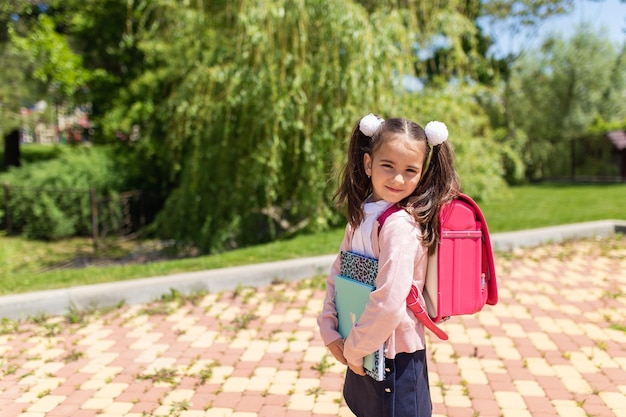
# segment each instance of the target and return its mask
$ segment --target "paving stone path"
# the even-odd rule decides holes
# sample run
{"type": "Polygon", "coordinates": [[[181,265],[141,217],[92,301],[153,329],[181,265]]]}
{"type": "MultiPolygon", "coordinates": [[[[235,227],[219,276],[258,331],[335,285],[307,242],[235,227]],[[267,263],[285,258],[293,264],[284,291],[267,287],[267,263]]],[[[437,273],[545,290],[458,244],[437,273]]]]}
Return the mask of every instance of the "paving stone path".
{"type": "MultiPolygon", "coordinates": [[[[220,293],[182,295],[174,292],[153,303],[87,312],[70,310],[66,316],[34,317],[27,321],[3,320],[0,329],[0,417],[275,417],[352,416],[341,397],[344,368],[329,356],[319,337],[316,322],[323,296],[323,278],[313,279],[220,293]]],[[[450,335],[448,343],[428,337],[429,372],[435,417],[587,417],[626,417],[626,239],[619,237],[600,241],[585,240],[497,254],[496,260],[499,277],[500,303],[476,315],[452,319],[443,325],[450,335]]]]}

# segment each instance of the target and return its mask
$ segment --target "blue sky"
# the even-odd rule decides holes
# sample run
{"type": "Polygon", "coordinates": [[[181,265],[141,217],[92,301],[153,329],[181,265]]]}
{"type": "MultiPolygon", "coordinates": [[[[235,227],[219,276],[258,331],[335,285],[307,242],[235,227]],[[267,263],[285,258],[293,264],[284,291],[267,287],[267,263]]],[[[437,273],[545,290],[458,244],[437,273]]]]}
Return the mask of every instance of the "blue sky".
{"type": "MultiPolygon", "coordinates": [[[[606,34],[614,44],[621,46],[626,41],[626,3],[619,0],[575,0],[575,8],[572,13],[566,16],[553,17],[546,21],[540,28],[536,35],[532,34],[525,34],[513,36],[505,32],[497,34],[498,43],[492,52],[502,55],[512,51],[519,51],[520,47],[527,49],[535,45],[546,36],[551,33],[561,34],[566,37],[572,34],[576,26],[583,23],[589,24],[598,31],[604,30],[606,34]]],[[[494,28],[485,28],[487,33],[493,33],[494,28]]]]}

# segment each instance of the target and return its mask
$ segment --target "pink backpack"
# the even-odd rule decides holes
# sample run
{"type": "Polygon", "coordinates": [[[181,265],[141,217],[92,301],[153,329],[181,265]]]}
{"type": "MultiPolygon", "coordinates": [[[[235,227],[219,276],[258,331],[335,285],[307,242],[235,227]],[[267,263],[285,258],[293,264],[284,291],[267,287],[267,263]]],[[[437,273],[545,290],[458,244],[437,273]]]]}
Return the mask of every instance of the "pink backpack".
{"type": "MultiPolygon", "coordinates": [[[[498,302],[497,285],[493,254],[487,224],[479,207],[469,196],[461,194],[442,208],[439,214],[439,231],[440,239],[438,247],[429,258],[427,274],[423,295],[426,305],[420,299],[418,290],[414,285],[407,299],[407,305],[421,322],[443,340],[448,340],[448,335],[435,324],[453,316],[472,314],[481,310],[485,304],[494,305],[498,302]]],[[[394,205],[381,214],[378,220],[381,227],[387,217],[401,208],[394,205]]]]}

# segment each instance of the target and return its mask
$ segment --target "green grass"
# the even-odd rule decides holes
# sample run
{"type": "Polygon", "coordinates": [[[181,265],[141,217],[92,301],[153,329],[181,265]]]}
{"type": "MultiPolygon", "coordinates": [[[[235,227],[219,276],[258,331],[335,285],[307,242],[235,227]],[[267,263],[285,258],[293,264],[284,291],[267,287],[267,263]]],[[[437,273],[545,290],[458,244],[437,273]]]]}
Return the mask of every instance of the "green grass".
{"type": "MultiPolygon", "coordinates": [[[[37,162],[49,160],[57,158],[64,150],[62,145],[27,144],[20,144],[20,158],[22,166],[37,162]]],[[[0,150],[0,161],[4,161],[4,146],[0,150]]],[[[5,172],[6,170],[4,164],[0,164],[0,172],[5,172]]]]}
{"type": "Polygon", "coordinates": [[[140,264],[99,267],[91,267],[76,269],[55,269],[41,273],[42,269],[50,268],[50,264],[71,257],[72,247],[83,254],[92,243],[87,239],[73,239],[69,245],[65,246],[66,242],[54,243],[35,242],[16,237],[0,236],[0,295],[47,289],[65,288],[77,285],[92,284],[166,275],[176,273],[243,265],[327,254],[337,250],[344,230],[334,230],[327,232],[305,236],[301,236],[285,241],[274,242],[215,255],[140,264]],[[82,240],[82,249],[76,249],[82,240]]]}
{"type": "Polygon", "coordinates": [[[499,232],[521,230],[549,226],[609,219],[620,220],[626,220],[626,184],[593,185],[546,184],[540,185],[514,187],[506,194],[497,199],[480,204],[489,226],[490,232],[499,232]]]}
{"type": "MultiPolygon", "coordinates": [[[[55,243],[36,242],[17,237],[0,236],[0,295],[12,294],[45,289],[63,288],[78,285],[100,283],[241,265],[336,253],[343,234],[343,228],[327,232],[297,237],[289,240],[274,242],[215,255],[132,265],[49,270],[51,266],[78,255],[93,255],[90,241],[86,239],[73,239],[55,243]]],[[[609,185],[539,185],[515,187],[497,199],[480,204],[488,222],[491,233],[519,230],[555,225],[610,219],[626,220],[626,184],[609,185]]],[[[124,248],[113,248],[113,252],[124,252],[124,248]]]]}

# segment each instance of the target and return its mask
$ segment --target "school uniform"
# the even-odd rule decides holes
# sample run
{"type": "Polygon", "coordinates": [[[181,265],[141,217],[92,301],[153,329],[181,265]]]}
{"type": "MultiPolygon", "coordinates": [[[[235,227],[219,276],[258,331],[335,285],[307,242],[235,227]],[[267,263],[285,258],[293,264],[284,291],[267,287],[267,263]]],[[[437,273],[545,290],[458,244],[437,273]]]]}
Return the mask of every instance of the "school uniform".
{"type": "MultiPolygon", "coordinates": [[[[426,361],[424,328],[405,304],[411,285],[423,288],[426,274],[428,251],[421,241],[421,229],[406,211],[401,210],[388,217],[379,233],[377,218],[391,205],[383,200],[364,204],[365,220],[355,229],[348,225],[340,247],[340,251],[351,251],[378,259],[378,271],[376,286],[365,309],[345,340],[344,355],[348,362],[358,365],[363,363],[363,357],[375,351],[384,343],[386,370],[385,381],[378,382],[368,376],[358,376],[348,369],[344,386],[344,397],[351,410],[359,417],[416,417],[431,416],[432,412],[426,361]]],[[[340,259],[339,254],[331,268],[322,312],[318,318],[321,337],[326,345],[340,338],[334,295],[334,278],[340,272],[340,259]]]]}

